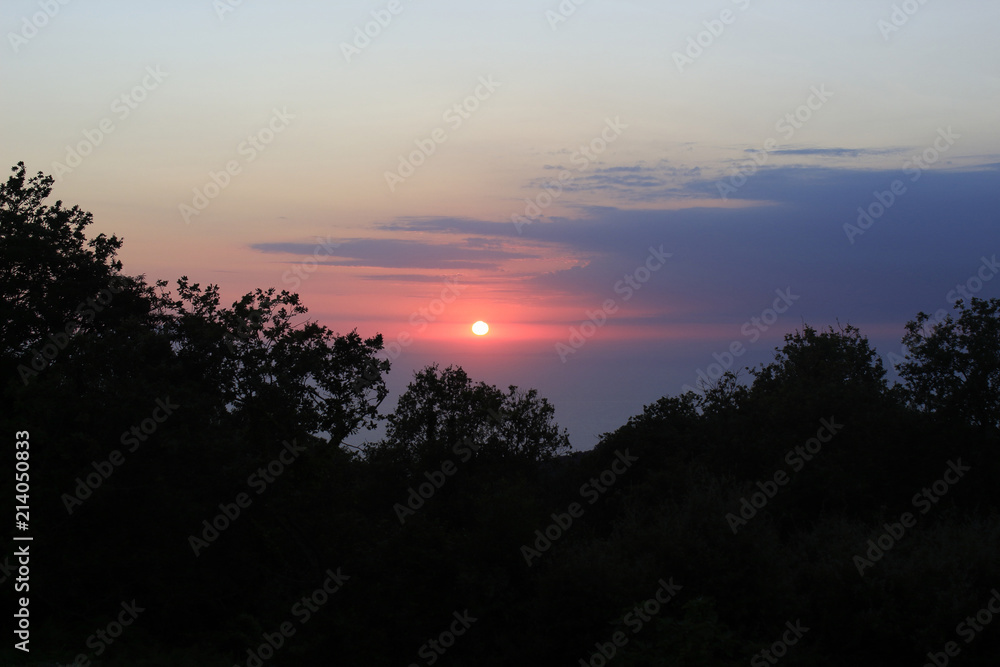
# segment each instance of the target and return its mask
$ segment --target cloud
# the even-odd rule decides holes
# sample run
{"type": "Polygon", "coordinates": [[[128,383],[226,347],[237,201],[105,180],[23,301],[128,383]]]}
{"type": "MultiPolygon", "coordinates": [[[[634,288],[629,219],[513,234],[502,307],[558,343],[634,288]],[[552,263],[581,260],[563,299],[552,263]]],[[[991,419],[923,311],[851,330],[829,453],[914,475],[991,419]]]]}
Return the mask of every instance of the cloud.
{"type": "MultiPolygon", "coordinates": [[[[478,247],[467,240],[463,242],[434,244],[406,239],[388,239],[362,238],[341,241],[336,247],[325,251],[328,258],[319,260],[319,264],[333,266],[402,269],[435,269],[444,271],[462,269],[499,270],[503,262],[510,260],[532,258],[536,255],[506,250],[488,239],[478,247]]],[[[278,242],[252,244],[252,248],[260,252],[307,256],[312,256],[317,245],[309,243],[278,242]]]]}
{"type": "MultiPolygon", "coordinates": [[[[432,232],[481,235],[486,237],[503,236],[501,227],[509,227],[511,232],[515,231],[513,225],[468,218],[444,216],[437,217],[431,216],[427,217],[401,216],[389,221],[377,224],[376,228],[384,231],[407,232],[432,232]]],[[[517,236],[516,232],[511,236],[517,236]]]]}
{"type": "MultiPolygon", "coordinates": [[[[614,286],[643,263],[652,246],[675,254],[636,294],[632,307],[656,310],[669,319],[741,323],[770,305],[776,289],[790,288],[802,296],[792,317],[821,325],[841,321],[906,321],[922,309],[951,308],[944,295],[976,270],[982,257],[1000,253],[1000,239],[996,231],[996,212],[1000,207],[1000,174],[993,164],[975,169],[925,171],[916,181],[900,170],[866,170],[792,166],[763,168],[730,198],[767,204],[741,208],[703,207],[674,210],[633,210],[615,207],[576,207],[571,217],[550,217],[523,227],[520,237],[513,223],[462,218],[405,218],[388,223],[382,228],[453,236],[473,234],[507,243],[513,239],[590,258],[582,265],[532,276],[528,282],[534,293],[586,309],[615,296],[614,286]],[[859,208],[867,208],[898,179],[904,183],[907,191],[852,245],[843,227],[857,222],[859,208]],[[997,239],[992,247],[983,241],[997,239]]],[[[686,185],[687,192],[707,199],[717,196],[716,181],[697,179],[686,185]]],[[[1000,277],[989,288],[1000,295],[1000,277]]]]}
{"type": "Polygon", "coordinates": [[[559,182],[559,188],[566,193],[598,193],[605,197],[626,201],[647,201],[686,197],[684,185],[687,181],[699,178],[702,174],[701,168],[670,164],[666,159],[652,165],[646,164],[594,167],[582,172],[575,168],[562,165],[546,165],[543,169],[550,170],[568,171],[573,178],[563,182],[558,181],[557,176],[535,178],[529,181],[526,186],[529,190],[542,191],[548,187],[556,190],[555,183],[559,182]]]}
{"type": "MultiPolygon", "coordinates": [[[[897,154],[905,152],[907,148],[897,148],[811,148],[781,149],[770,152],[775,155],[813,156],[828,157],[848,157],[855,158],[865,156],[877,156],[897,154]]],[[[757,149],[748,149],[744,152],[753,153],[758,152],[757,149]]]]}
{"type": "MultiPolygon", "coordinates": [[[[488,281],[510,291],[510,297],[579,308],[581,317],[610,298],[623,299],[614,287],[644,264],[652,248],[674,254],[623,307],[622,318],[639,317],[678,324],[695,323],[732,326],[737,334],[741,324],[770,306],[780,288],[802,296],[789,318],[814,324],[889,322],[901,325],[921,310],[951,309],[945,295],[976,272],[982,256],[1000,255],[1000,238],[996,231],[996,211],[1000,209],[1000,170],[991,165],[972,169],[931,169],[916,179],[900,170],[867,170],[798,166],[761,167],[731,198],[754,206],[706,207],[703,201],[717,197],[716,181],[693,177],[683,187],[688,196],[702,199],[701,206],[669,209],[571,205],[567,216],[549,216],[519,230],[511,222],[460,217],[400,217],[377,225],[379,235],[390,233],[396,238],[349,239],[336,248],[328,263],[340,266],[396,269],[391,275],[369,277],[373,280],[429,281],[426,275],[407,276],[405,270],[470,271],[469,279],[488,281]],[[899,179],[906,191],[852,244],[843,230],[899,179]],[[573,259],[552,271],[527,273],[511,261],[560,257],[573,259]]],[[[274,243],[253,246],[262,252],[311,255],[314,244],[274,243]]],[[[605,177],[627,179],[649,173],[644,165],[607,171],[605,177]]],[[[981,296],[1000,295],[1000,277],[985,287],[981,296]]]]}
{"type": "MultiPolygon", "coordinates": [[[[360,276],[361,279],[372,281],[401,282],[418,283],[429,283],[440,284],[453,277],[441,274],[432,275],[424,274],[378,274],[360,276]]],[[[473,282],[467,280],[464,282],[473,282]]]]}

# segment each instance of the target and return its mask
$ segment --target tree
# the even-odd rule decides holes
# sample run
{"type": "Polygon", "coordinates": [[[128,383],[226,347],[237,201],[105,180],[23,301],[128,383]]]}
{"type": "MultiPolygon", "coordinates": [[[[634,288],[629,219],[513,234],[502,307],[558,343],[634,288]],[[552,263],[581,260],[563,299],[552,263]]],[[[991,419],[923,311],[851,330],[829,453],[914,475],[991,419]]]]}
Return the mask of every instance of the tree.
{"type": "Polygon", "coordinates": [[[726,371],[716,382],[705,388],[704,394],[697,398],[697,403],[703,414],[709,417],[719,417],[737,411],[744,403],[749,393],[748,389],[739,379],[740,372],[726,371]]]}
{"type": "MultiPolygon", "coordinates": [[[[354,457],[338,446],[345,436],[375,422],[379,403],[388,394],[382,379],[390,364],[376,356],[382,347],[382,336],[340,335],[309,319],[298,295],[272,289],[256,289],[225,308],[217,285],[203,287],[182,277],[171,295],[166,282],[127,277],[115,255],[122,243],[116,236],[85,236],[92,217],[79,209],[45,205],[53,180],[41,174],[29,180],[21,163],[0,190],[0,323],[4,335],[0,357],[5,407],[0,422],[7,433],[30,432],[32,537],[45,548],[33,555],[39,568],[53,572],[87,572],[89,576],[38,581],[38,613],[55,619],[63,609],[73,609],[80,618],[93,617],[139,589],[154,598],[165,621],[158,632],[170,635],[172,619],[208,626],[215,610],[253,607],[267,598],[260,585],[300,571],[338,530],[349,506],[354,457]],[[230,520],[235,497],[264,493],[263,480],[269,495],[208,556],[229,559],[195,567],[189,535],[206,535],[199,526],[225,505],[230,520]],[[182,583],[165,584],[159,573],[180,568],[182,583]],[[107,557],[111,553],[128,553],[127,562],[107,557]]],[[[78,629],[64,621],[44,631],[76,635],[78,629]]],[[[14,497],[14,475],[0,482],[0,492],[14,497]]]]}
{"type": "Polygon", "coordinates": [[[850,325],[842,326],[838,332],[832,326],[826,331],[819,331],[807,325],[800,331],[785,335],[785,345],[776,353],[774,362],[755,371],[754,389],[762,391],[783,387],[786,392],[795,393],[842,390],[878,395],[887,390],[886,372],[879,356],[857,327],[850,325]]]}
{"type": "Polygon", "coordinates": [[[534,389],[524,392],[511,385],[506,393],[484,382],[474,383],[461,367],[449,367],[442,371],[433,365],[415,373],[415,377],[399,400],[395,411],[388,417],[387,436],[382,442],[369,448],[370,458],[413,464],[453,457],[459,451],[500,460],[537,462],[549,459],[569,449],[568,435],[554,423],[554,407],[534,389]]]}
{"type": "Polygon", "coordinates": [[[124,317],[148,314],[151,293],[141,277],[132,278],[121,274],[122,264],[115,256],[122,243],[118,237],[100,234],[88,241],[84,231],[93,222],[91,214],[74,207],[66,209],[59,200],[50,206],[43,203],[51,194],[53,178],[40,173],[27,179],[25,165],[21,162],[11,169],[13,173],[0,187],[0,275],[0,352],[5,376],[11,363],[18,365],[19,376],[25,384],[50,365],[82,333],[106,330],[124,317]]]}
{"type": "Polygon", "coordinates": [[[930,315],[920,312],[914,320],[907,323],[903,342],[908,351],[900,370],[911,405],[919,409],[976,426],[1000,427],[1000,299],[985,300],[973,297],[968,305],[962,300],[956,301],[957,319],[950,315],[936,325],[929,327],[930,315]]]}
{"type": "Polygon", "coordinates": [[[382,375],[389,370],[389,361],[374,356],[383,347],[381,334],[364,340],[355,330],[344,337],[313,321],[293,322],[295,318],[309,313],[297,294],[258,289],[225,308],[221,308],[218,285],[201,286],[183,277],[178,280],[178,299],[163,289],[167,283],[157,283],[161,290],[159,304],[164,315],[164,327],[177,355],[188,367],[191,375],[209,382],[218,395],[217,407],[224,407],[241,433],[257,442],[268,439],[276,446],[283,439],[299,434],[322,436],[337,444],[362,428],[374,428],[378,408],[388,393],[382,375]]]}
{"type": "Polygon", "coordinates": [[[774,362],[750,372],[755,376],[750,394],[756,410],[768,405],[776,415],[795,410],[809,419],[832,414],[843,417],[882,408],[892,395],[885,378],[886,372],[881,359],[866,337],[862,336],[858,328],[851,325],[842,326],[839,331],[830,326],[825,332],[806,325],[801,332],[786,334],[784,347],[776,351],[774,362]]]}
{"type": "Polygon", "coordinates": [[[8,181],[0,186],[0,306],[0,357],[7,382],[17,376],[25,386],[53,365],[64,365],[63,382],[80,377],[92,387],[123,390],[135,379],[160,377],[169,371],[175,384],[194,389],[213,424],[227,415],[229,427],[239,423],[247,438],[283,440],[279,433],[322,435],[337,443],[358,429],[375,425],[378,404],[388,395],[382,378],[390,363],[375,356],[382,347],[381,335],[363,339],[354,331],[344,337],[315,322],[293,320],[308,313],[298,295],[272,288],[244,295],[229,308],[220,308],[219,286],[200,287],[181,277],[176,298],[166,289],[166,280],[147,286],[144,276],[126,277],[116,254],[123,244],[117,236],[100,234],[88,240],[85,233],[94,218],[76,206],[66,209],[59,200],[49,207],[43,202],[51,195],[53,178],[40,173],[28,179],[24,164],[19,162],[8,181]]]}

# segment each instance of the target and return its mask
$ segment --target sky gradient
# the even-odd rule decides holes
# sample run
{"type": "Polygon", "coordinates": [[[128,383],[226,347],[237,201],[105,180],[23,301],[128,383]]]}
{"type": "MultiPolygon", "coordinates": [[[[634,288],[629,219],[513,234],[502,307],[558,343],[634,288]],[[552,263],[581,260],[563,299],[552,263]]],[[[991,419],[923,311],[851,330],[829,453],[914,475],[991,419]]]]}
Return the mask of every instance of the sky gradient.
{"type": "Polygon", "coordinates": [[[715,363],[737,367],[767,362],[786,332],[808,325],[858,325],[884,355],[899,354],[903,325],[919,311],[948,310],[959,293],[1000,297],[1000,135],[999,4],[984,0],[937,2],[741,0],[654,2],[469,2],[409,0],[347,3],[188,0],[102,3],[11,0],[0,11],[6,44],[0,49],[2,162],[56,175],[55,197],[94,213],[93,231],[118,234],[127,273],[219,284],[228,303],[257,286],[299,291],[312,317],[340,332],[383,333],[394,365],[388,382],[397,394],[423,364],[462,365],[475,380],[538,388],[554,405],[576,448],[586,449],[658,397],[678,394],[715,363]],[[489,336],[474,338],[468,328],[480,318],[492,326],[489,336]]]}

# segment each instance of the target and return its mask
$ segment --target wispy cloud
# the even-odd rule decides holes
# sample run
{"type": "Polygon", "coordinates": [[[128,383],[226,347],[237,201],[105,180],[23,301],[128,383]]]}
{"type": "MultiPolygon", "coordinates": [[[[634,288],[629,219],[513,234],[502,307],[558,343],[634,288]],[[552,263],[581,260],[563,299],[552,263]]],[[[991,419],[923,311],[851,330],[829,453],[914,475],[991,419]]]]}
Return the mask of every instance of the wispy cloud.
{"type": "MultiPolygon", "coordinates": [[[[878,156],[899,154],[909,150],[904,147],[893,147],[889,148],[799,148],[779,149],[771,152],[775,155],[804,156],[835,157],[843,157],[856,158],[866,156],[878,156]]],[[[748,153],[757,152],[756,149],[746,149],[748,153]]]]}
{"type": "MultiPolygon", "coordinates": [[[[533,258],[537,255],[506,250],[494,242],[475,244],[468,241],[434,244],[415,240],[363,238],[344,240],[327,253],[327,259],[320,260],[319,264],[333,266],[399,269],[429,269],[448,270],[465,269],[498,270],[504,261],[533,258]]],[[[316,244],[288,242],[252,244],[252,248],[261,252],[305,256],[312,255],[316,244]]]]}
{"type": "MultiPolygon", "coordinates": [[[[994,164],[974,169],[934,170],[923,173],[918,183],[906,180],[910,190],[856,246],[847,242],[842,226],[856,221],[858,207],[869,204],[873,192],[886,190],[894,180],[906,177],[900,170],[862,170],[795,166],[763,168],[736,196],[768,205],[739,208],[692,207],[675,210],[634,210],[612,207],[577,207],[572,217],[550,217],[525,227],[520,238],[511,222],[442,217],[402,218],[384,224],[380,228],[457,238],[472,234],[479,238],[491,238],[504,245],[514,239],[586,259],[571,266],[530,276],[526,284],[537,293],[588,306],[608,297],[617,281],[642,261],[651,245],[675,255],[644,291],[642,302],[670,314],[721,312],[743,313],[779,288],[793,287],[809,294],[801,313],[818,321],[832,321],[845,314],[877,321],[892,316],[904,321],[932,301],[941,301],[950,281],[960,279],[977,264],[982,253],[992,254],[1000,248],[983,248],[981,238],[996,237],[995,211],[1000,207],[1000,176],[994,164]]],[[[686,186],[689,193],[714,196],[714,181],[698,178],[686,186]]]]}
{"type": "MultiPolygon", "coordinates": [[[[336,248],[326,263],[338,266],[396,270],[387,275],[363,276],[371,281],[432,282],[449,271],[468,271],[469,280],[504,280],[511,290],[560,305],[592,306],[613,295],[614,285],[646,259],[650,245],[674,256],[644,289],[633,306],[677,321],[710,317],[721,312],[737,314],[759,312],[778,287],[802,291],[801,316],[826,323],[844,315],[874,322],[892,318],[903,321],[922,308],[943,306],[948,285],[974,269],[983,253],[992,256],[1000,247],[983,247],[982,238],[996,238],[996,211],[1000,206],[1000,172],[995,164],[973,169],[929,170],[916,183],[906,179],[908,191],[855,246],[846,241],[843,225],[856,223],[859,208],[905,175],[899,170],[864,170],[794,166],[762,168],[735,197],[767,204],[733,208],[697,206],[670,210],[577,205],[570,216],[552,216],[525,227],[521,236],[510,222],[460,217],[401,217],[376,225],[379,234],[394,232],[396,239],[349,239],[336,248]],[[514,260],[539,260],[556,256],[572,261],[549,263],[550,269],[521,269],[514,260]]],[[[266,243],[253,246],[260,252],[309,255],[315,247],[307,243],[266,243]]],[[[689,195],[714,196],[714,182],[701,177],[684,186],[689,195]]],[[[642,168],[613,171],[622,177],[645,173],[642,168]]]]}
{"type": "MultiPolygon", "coordinates": [[[[597,166],[580,173],[576,168],[563,165],[545,165],[544,169],[548,171],[570,171],[572,179],[560,183],[562,190],[569,193],[592,193],[620,201],[652,201],[670,198],[682,198],[686,196],[685,185],[688,181],[702,177],[702,169],[696,166],[676,165],[665,159],[653,164],[641,163],[633,165],[597,166]]],[[[553,175],[530,179],[525,186],[530,190],[541,190],[552,183],[557,177],[553,175]]]]}

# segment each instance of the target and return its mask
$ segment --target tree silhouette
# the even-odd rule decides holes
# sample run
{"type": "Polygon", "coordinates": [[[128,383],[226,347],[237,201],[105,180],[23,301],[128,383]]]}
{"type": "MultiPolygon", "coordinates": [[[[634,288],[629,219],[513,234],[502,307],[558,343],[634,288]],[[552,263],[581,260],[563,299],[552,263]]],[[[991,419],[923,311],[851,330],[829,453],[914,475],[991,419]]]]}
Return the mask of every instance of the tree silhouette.
{"type": "Polygon", "coordinates": [[[554,423],[554,407],[544,398],[539,397],[536,390],[522,391],[511,385],[506,392],[483,382],[474,383],[461,367],[449,367],[442,371],[433,365],[415,373],[415,377],[401,397],[394,412],[387,417],[387,438],[370,448],[370,456],[376,459],[391,459],[412,464],[434,461],[451,456],[459,449],[497,461],[515,461],[534,463],[550,459],[569,450],[568,434],[554,423]]]}
{"type": "Polygon", "coordinates": [[[296,429],[303,434],[324,437],[336,444],[361,429],[374,427],[378,407],[388,393],[382,375],[389,370],[390,363],[375,356],[382,347],[381,334],[364,340],[355,331],[341,337],[328,328],[311,321],[294,322],[308,312],[298,295],[270,288],[246,294],[229,308],[221,308],[218,285],[208,285],[205,289],[183,277],[177,281],[178,299],[164,289],[166,283],[160,282],[159,304],[164,323],[162,330],[173,342],[175,354],[188,365],[191,374],[211,383],[217,394],[216,405],[227,408],[233,425],[250,441],[278,443],[296,429]]]}
{"type": "Polygon", "coordinates": [[[59,200],[50,206],[43,203],[51,194],[53,178],[39,173],[33,177],[27,178],[24,162],[12,168],[13,174],[0,187],[0,254],[5,259],[0,267],[0,357],[3,361],[5,378],[10,364],[16,364],[22,382],[27,383],[53,363],[78,335],[90,332],[105,331],[121,323],[122,317],[148,314],[150,293],[141,278],[131,278],[121,274],[122,263],[115,257],[122,242],[115,236],[98,235],[88,241],[84,230],[93,223],[92,216],[75,206],[67,210],[59,200]]]}
{"type": "Polygon", "coordinates": [[[882,411],[895,399],[886,379],[886,371],[880,357],[856,326],[845,325],[836,330],[831,326],[822,332],[808,325],[803,330],[785,335],[785,346],[777,350],[774,362],[750,371],[754,378],[750,395],[754,410],[778,421],[789,421],[792,415],[800,415],[805,422],[834,414],[845,419],[861,419],[865,415],[882,411]]]}
{"type": "Polygon", "coordinates": [[[974,297],[968,305],[962,299],[956,302],[957,319],[951,315],[928,330],[929,315],[921,312],[907,324],[903,342],[908,348],[906,360],[900,368],[911,403],[920,409],[977,426],[1000,427],[1000,298],[986,300],[974,297]]]}

